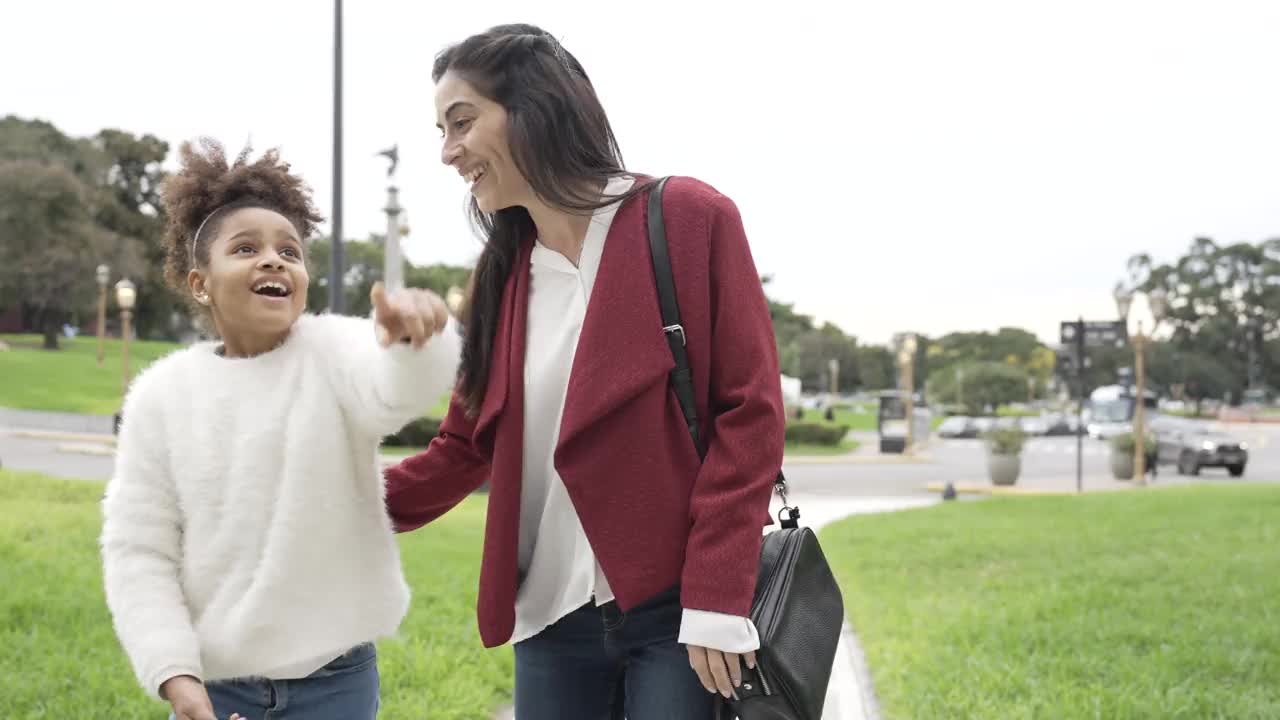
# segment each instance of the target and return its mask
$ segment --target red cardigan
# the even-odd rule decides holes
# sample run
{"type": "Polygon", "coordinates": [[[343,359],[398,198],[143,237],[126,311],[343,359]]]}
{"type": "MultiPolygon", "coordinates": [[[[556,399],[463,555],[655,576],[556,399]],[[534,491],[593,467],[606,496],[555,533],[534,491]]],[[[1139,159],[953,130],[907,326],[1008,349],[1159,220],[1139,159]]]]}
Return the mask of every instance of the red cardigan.
{"type": "MultiPolygon", "coordinates": [[[[609,232],[575,356],[554,461],[620,608],[624,611],[679,583],[683,608],[749,616],[755,586],[763,527],[769,524],[770,489],[782,462],[785,423],[775,338],[765,298],[736,205],[708,185],[691,178],[674,177],[664,191],[665,223],[707,455],[701,466],[667,376],[674,363],[663,332],[645,225],[646,192],[620,206],[609,232]]],[[[478,627],[486,648],[508,642],[514,628],[522,466],[524,359],[532,240],[523,243],[503,296],[486,393],[478,415],[470,419],[455,397],[436,437],[425,451],[387,470],[387,507],[398,532],[414,530],[445,513],[488,479],[490,491],[478,600],[478,627]]]]}

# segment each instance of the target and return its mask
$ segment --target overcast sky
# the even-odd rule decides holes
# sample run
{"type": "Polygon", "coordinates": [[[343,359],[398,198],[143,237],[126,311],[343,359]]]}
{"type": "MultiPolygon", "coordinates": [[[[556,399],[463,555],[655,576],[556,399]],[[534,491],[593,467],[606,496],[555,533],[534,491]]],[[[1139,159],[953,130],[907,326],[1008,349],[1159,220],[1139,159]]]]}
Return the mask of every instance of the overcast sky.
{"type": "MultiPolygon", "coordinates": [[[[775,276],[771,294],[868,342],[886,342],[895,331],[942,332],[1020,326],[1054,342],[1060,319],[1115,317],[1111,289],[1136,251],[1174,260],[1198,234],[1233,243],[1280,236],[1280,42],[1280,3],[1230,1],[914,2],[768,3],[654,0],[621,6],[579,1],[428,3],[348,0],[345,21],[345,230],[356,239],[384,228],[385,162],[374,153],[399,142],[402,201],[409,211],[408,258],[417,263],[471,263],[480,247],[464,218],[465,185],[440,163],[430,63],[442,46],[500,22],[533,22],[554,33],[587,68],[612,120],[629,168],[646,173],[694,175],[738,202],[760,271],[775,276]]],[[[43,0],[39,3],[5,2],[0,30],[0,113],[46,119],[70,134],[88,135],[106,126],[153,133],[173,143],[208,133],[235,149],[250,138],[257,149],[277,146],[313,186],[322,212],[332,213],[332,4],[317,0],[225,0],[219,3],[43,0]]]]}

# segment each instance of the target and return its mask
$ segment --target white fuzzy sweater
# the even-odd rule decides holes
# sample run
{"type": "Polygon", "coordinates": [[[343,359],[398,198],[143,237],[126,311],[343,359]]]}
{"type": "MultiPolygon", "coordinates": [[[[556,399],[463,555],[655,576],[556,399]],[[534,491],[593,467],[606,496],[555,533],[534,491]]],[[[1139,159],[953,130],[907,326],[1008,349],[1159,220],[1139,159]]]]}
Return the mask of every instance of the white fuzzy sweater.
{"type": "Polygon", "coordinates": [[[214,343],[197,344],[160,359],[135,380],[126,399],[114,473],[104,497],[103,555],[106,596],[118,636],[143,687],[154,696],[165,679],[186,673],[207,681],[251,676],[281,679],[306,676],[354,645],[394,633],[407,610],[409,598],[396,543],[385,508],[382,475],[376,458],[379,441],[425,411],[453,385],[460,345],[454,323],[416,352],[408,345],[379,346],[370,319],[308,314],[298,320],[285,343],[270,353],[242,360],[219,357],[214,343]]]}

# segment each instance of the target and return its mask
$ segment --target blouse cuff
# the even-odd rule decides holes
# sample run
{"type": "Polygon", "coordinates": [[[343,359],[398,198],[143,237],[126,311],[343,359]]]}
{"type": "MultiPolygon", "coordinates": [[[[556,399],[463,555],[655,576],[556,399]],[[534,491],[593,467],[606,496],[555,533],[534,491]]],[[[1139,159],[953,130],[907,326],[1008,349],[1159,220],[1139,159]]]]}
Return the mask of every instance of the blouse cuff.
{"type": "Polygon", "coordinates": [[[758,650],[760,645],[757,629],[749,618],[740,616],[685,608],[683,612],[678,642],[682,644],[705,647],[723,652],[743,653],[758,650]]]}

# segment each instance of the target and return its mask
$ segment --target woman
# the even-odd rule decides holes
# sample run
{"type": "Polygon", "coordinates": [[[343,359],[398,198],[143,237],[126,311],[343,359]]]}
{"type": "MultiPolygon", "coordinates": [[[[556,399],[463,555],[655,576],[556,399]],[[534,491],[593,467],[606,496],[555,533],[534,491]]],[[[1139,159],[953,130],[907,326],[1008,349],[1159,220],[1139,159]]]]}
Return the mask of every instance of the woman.
{"type": "Polygon", "coordinates": [[[771,320],[737,209],[730,200],[702,182],[682,176],[669,180],[663,197],[667,234],[707,455],[701,463],[667,378],[673,362],[661,319],[646,235],[645,204],[653,180],[626,172],[606,115],[581,64],[552,37],[535,26],[506,24],[442,51],[433,67],[443,160],[471,185],[473,219],[487,236],[462,315],[465,327],[459,383],[439,435],[424,452],[388,470],[387,505],[398,530],[409,531],[435,519],[488,479],[490,495],[478,608],[481,637],[487,647],[513,642],[516,661],[515,713],[520,720],[617,718],[706,719],[713,711],[715,693],[729,697],[760,643],[750,611],[771,487],[781,462],[785,421],[771,320]]]}

